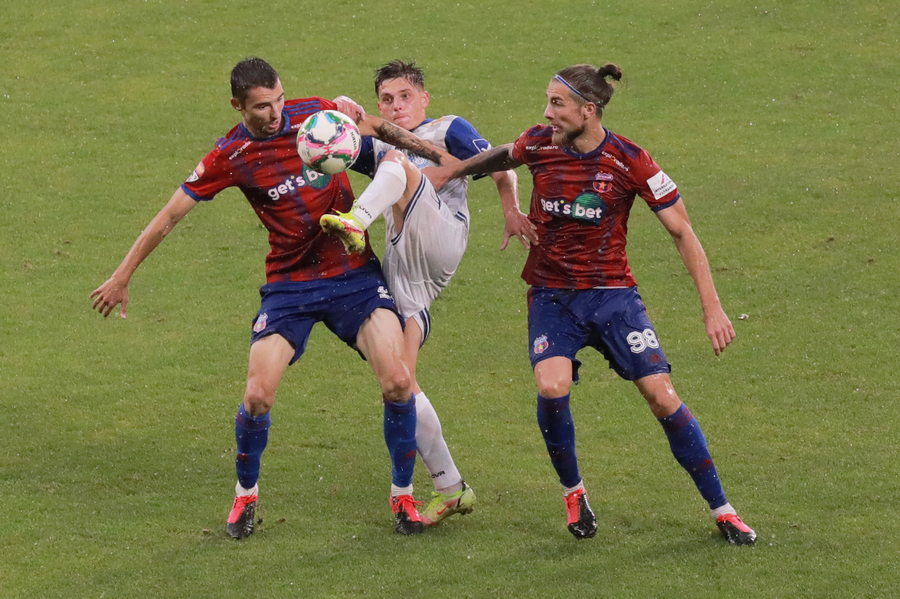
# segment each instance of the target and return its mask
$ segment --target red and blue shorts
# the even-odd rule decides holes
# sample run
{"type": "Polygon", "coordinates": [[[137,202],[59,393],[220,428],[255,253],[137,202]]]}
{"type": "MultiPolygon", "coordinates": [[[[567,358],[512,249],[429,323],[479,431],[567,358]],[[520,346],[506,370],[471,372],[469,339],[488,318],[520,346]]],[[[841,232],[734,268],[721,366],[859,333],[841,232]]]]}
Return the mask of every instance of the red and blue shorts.
{"type": "Polygon", "coordinates": [[[669,373],[672,369],[665,356],[636,287],[576,290],[533,287],[528,290],[530,356],[532,367],[542,360],[559,356],[569,358],[573,363],[573,381],[577,382],[580,363],[576,358],[577,352],[585,347],[592,347],[601,353],[621,378],[628,380],[635,380],[654,374],[669,373]]]}
{"type": "Polygon", "coordinates": [[[260,288],[261,308],[253,321],[251,344],[271,334],[279,334],[290,342],[296,351],[290,363],[297,361],[305,351],[313,325],[320,321],[338,337],[352,348],[357,349],[356,340],[359,330],[368,317],[378,308],[385,308],[393,311],[402,322],[383,276],[379,263],[376,259],[349,272],[333,277],[311,281],[291,281],[268,283],[260,288]]]}

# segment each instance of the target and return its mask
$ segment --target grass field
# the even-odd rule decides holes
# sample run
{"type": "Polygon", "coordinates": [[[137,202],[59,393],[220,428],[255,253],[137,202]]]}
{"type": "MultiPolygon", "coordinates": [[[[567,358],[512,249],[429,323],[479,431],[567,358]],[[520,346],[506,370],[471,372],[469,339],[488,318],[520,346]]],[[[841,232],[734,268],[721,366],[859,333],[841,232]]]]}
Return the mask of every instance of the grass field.
{"type": "MultiPolygon", "coordinates": [[[[0,7],[0,209],[0,403],[4,420],[0,437],[0,597],[141,597],[893,597],[900,585],[898,349],[898,76],[900,4],[894,1],[538,2],[273,2],[25,0],[0,7]],[[598,355],[588,354],[573,401],[582,469],[601,528],[595,540],[576,543],[564,527],[563,502],[534,419],[534,385],[527,358],[522,247],[498,252],[502,219],[491,183],[472,183],[470,248],[453,283],[433,309],[435,331],[420,360],[419,379],[438,408],[455,460],[480,497],[477,511],[412,539],[392,535],[388,503],[389,464],[382,440],[379,389],[364,363],[323,329],[314,332],[307,355],[285,376],[273,414],[271,441],[263,459],[261,523],[254,537],[235,543],[223,535],[234,482],[233,419],[244,385],[250,322],[257,308],[267,237],[246,202],[234,189],[192,213],[139,270],[132,283],[128,319],[103,319],[91,311],[88,294],[112,272],[149,219],[237,117],[228,104],[230,67],[248,55],[261,55],[277,67],[289,97],[350,95],[374,110],[371,70],[393,57],[415,58],[426,70],[432,113],[464,115],[497,145],[542,120],[543,92],[551,75],[568,64],[617,62],[626,74],[603,123],[647,148],[681,189],[739,339],[718,359],[705,338],[696,293],[665,230],[639,201],[631,218],[629,257],[668,357],[678,391],[702,423],[730,499],[761,536],[754,548],[731,548],[720,539],[696,490],[671,457],[664,435],[631,385],[617,379],[598,355]]],[[[431,488],[420,466],[414,479],[421,499],[431,488]]],[[[522,170],[519,191],[527,206],[531,178],[522,170]]]]}

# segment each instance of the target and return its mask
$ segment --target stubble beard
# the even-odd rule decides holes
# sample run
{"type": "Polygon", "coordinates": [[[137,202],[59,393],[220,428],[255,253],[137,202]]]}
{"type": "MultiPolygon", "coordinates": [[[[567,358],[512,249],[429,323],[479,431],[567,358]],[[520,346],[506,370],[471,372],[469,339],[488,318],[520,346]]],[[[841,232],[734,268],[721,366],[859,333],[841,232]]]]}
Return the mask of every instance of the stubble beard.
{"type": "Polygon", "coordinates": [[[566,131],[559,129],[553,132],[552,137],[552,142],[556,145],[574,148],[575,140],[585,132],[587,128],[586,124],[580,125],[582,126],[566,131]]]}

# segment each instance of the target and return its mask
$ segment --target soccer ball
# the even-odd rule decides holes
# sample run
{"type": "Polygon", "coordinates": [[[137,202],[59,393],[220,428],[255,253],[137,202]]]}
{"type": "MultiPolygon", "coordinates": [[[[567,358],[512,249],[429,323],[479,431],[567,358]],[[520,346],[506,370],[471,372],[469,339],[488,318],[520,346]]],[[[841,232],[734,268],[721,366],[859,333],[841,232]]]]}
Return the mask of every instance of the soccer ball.
{"type": "Polygon", "coordinates": [[[305,120],[298,131],[297,142],[298,153],[305,164],[319,172],[331,175],[339,173],[350,167],[359,155],[361,144],[361,135],[354,121],[343,113],[332,110],[323,110],[313,114],[305,120]]]}

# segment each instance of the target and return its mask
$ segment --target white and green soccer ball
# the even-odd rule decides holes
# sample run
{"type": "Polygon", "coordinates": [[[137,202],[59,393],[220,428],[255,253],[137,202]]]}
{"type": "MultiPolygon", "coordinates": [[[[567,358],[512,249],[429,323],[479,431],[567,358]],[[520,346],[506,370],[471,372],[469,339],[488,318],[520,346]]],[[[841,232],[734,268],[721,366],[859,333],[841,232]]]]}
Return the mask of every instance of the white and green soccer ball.
{"type": "Polygon", "coordinates": [[[298,131],[297,142],[298,153],[305,164],[319,172],[331,175],[342,172],[351,166],[358,156],[361,148],[361,135],[354,121],[343,113],[332,110],[325,110],[314,113],[306,119],[298,131]]]}

